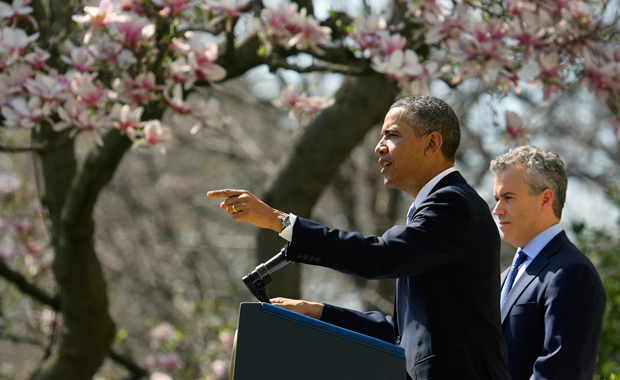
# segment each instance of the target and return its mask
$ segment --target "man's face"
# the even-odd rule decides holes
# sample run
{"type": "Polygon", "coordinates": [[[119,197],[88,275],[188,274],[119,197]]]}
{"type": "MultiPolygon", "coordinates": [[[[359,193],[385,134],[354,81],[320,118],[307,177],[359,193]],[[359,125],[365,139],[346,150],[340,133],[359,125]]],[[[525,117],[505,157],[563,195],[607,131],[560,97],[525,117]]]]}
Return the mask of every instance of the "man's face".
{"type": "Polygon", "coordinates": [[[494,197],[497,203],[492,213],[498,217],[500,230],[501,230],[503,239],[515,247],[523,247],[541,232],[540,224],[543,193],[532,195],[529,194],[529,187],[524,178],[525,172],[525,166],[516,166],[506,170],[502,173],[496,175],[494,185],[494,197]]]}
{"type": "Polygon", "coordinates": [[[416,196],[419,191],[424,184],[419,184],[419,175],[421,167],[425,163],[424,156],[424,151],[426,144],[426,136],[417,137],[413,127],[404,123],[401,119],[404,109],[400,108],[395,108],[390,110],[386,116],[381,132],[382,136],[374,151],[380,156],[379,163],[383,167],[381,171],[384,177],[384,183],[386,187],[399,189],[404,191],[411,195],[416,196]]]}

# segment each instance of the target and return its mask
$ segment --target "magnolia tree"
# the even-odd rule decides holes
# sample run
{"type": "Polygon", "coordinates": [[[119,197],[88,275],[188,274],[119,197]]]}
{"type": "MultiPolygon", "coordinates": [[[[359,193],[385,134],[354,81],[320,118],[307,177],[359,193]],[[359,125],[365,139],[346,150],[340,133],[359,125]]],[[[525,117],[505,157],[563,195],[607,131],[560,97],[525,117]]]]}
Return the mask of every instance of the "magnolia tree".
{"type": "MultiPolygon", "coordinates": [[[[132,147],[165,151],[165,144],[174,132],[161,122],[164,112],[189,123],[193,134],[205,129],[226,130],[235,121],[220,112],[217,97],[207,97],[203,89],[211,86],[217,95],[218,84],[260,65],[303,73],[320,72],[342,73],[348,78],[334,98],[310,96],[287,86],[273,104],[299,120],[305,129],[263,197],[273,205],[305,216],[340,163],[373,125],[380,120],[396,96],[427,94],[431,80],[441,80],[453,88],[466,81],[477,80],[495,93],[519,92],[522,86],[541,87],[545,102],[582,85],[609,105],[609,122],[618,126],[620,87],[620,50],[618,46],[617,3],[604,1],[544,0],[537,1],[409,0],[384,4],[388,12],[373,13],[366,5],[364,14],[354,15],[333,11],[322,22],[314,17],[311,0],[265,6],[260,0],[108,0],[76,6],[60,1],[15,0],[0,3],[0,100],[3,152],[34,152],[40,160],[43,214],[50,222],[51,246],[55,255],[52,267],[59,291],[52,296],[32,283],[21,249],[3,253],[0,274],[35,299],[63,315],[59,333],[33,379],[91,379],[108,353],[138,378],[157,368],[147,365],[145,369],[110,349],[116,328],[109,314],[105,282],[95,254],[93,208],[103,186],[108,183],[125,153],[132,147]],[[91,134],[95,146],[81,165],[75,156],[75,137],[81,133],[91,134]],[[302,66],[287,58],[302,54],[312,57],[312,63],[302,66]],[[20,144],[17,136],[29,130],[31,144],[20,144]]],[[[531,124],[525,117],[507,111],[504,142],[526,143],[531,124]]],[[[1,220],[15,232],[4,232],[3,239],[26,239],[22,220],[1,220]]],[[[281,243],[259,234],[260,259],[269,258],[281,243]]],[[[36,256],[43,267],[51,265],[51,254],[36,256]]],[[[152,379],[169,378],[163,371],[152,372],[152,379]]],[[[173,352],[166,363],[177,361],[173,352]]]]}

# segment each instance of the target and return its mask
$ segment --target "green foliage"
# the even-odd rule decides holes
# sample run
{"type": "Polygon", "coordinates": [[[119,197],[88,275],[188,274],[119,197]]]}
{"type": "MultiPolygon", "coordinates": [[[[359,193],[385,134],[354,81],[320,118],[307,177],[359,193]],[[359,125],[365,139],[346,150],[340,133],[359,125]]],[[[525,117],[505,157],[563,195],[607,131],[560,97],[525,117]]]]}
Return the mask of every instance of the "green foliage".
{"type": "Polygon", "coordinates": [[[572,229],[577,237],[576,242],[577,246],[590,258],[597,268],[604,284],[607,301],[602,334],[598,349],[597,361],[594,380],[608,380],[615,379],[620,371],[620,325],[620,228],[615,231],[592,229],[587,228],[584,223],[573,223],[572,229]]]}

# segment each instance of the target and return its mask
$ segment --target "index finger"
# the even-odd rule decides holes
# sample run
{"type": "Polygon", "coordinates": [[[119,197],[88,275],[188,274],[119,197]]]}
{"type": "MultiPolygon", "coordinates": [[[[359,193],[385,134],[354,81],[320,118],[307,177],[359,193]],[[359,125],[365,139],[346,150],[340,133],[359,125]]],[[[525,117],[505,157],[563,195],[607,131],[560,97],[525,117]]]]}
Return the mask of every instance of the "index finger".
{"type": "Polygon", "coordinates": [[[243,194],[247,192],[245,190],[223,189],[221,190],[215,190],[209,191],[207,192],[207,196],[213,198],[217,198],[238,196],[243,194]]]}

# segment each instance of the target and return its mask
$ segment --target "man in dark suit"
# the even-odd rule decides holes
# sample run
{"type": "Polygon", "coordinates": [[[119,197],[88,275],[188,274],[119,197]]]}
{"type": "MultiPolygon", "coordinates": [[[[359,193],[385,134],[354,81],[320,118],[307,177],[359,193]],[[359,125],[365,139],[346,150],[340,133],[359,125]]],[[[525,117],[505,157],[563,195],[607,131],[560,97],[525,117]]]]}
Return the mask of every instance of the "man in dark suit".
{"type": "Polygon", "coordinates": [[[228,198],[220,205],[236,220],[249,222],[260,227],[273,229],[289,241],[285,254],[288,261],[328,267],[349,274],[369,279],[397,278],[397,291],[394,317],[377,312],[363,313],[313,302],[274,298],[273,303],[327,322],[400,345],[406,350],[408,375],[414,379],[504,380],[509,378],[506,362],[506,350],[500,329],[499,300],[499,235],[488,206],[454,168],[454,156],[460,141],[460,129],[457,116],[445,102],[433,97],[409,97],[395,102],[386,116],[376,150],[386,186],[401,189],[416,198],[408,213],[407,224],[394,226],[381,237],[365,237],[358,233],[330,229],[320,224],[273,209],[248,192],[240,190],[222,190],[209,192],[208,196],[228,198]]]}
{"type": "Polygon", "coordinates": [[[503,334],[508,347],[509,358],[508,363],[513,380],[541,379],[584,380],[593,378],[597,347],[601,334],[603,316],[605,308],[605,294],[599,275],[592,264],[568,239],[559,223],[566,196],[567,176],[563,163],[557,154],[539,148],[527,146],[515,148],[491,162],[491,172],[495,173],[494,195],[497,202],[493,212],[497,216],[504,240],[518,248],[513,264],[502,275],[501,317],[503,334]]]}

